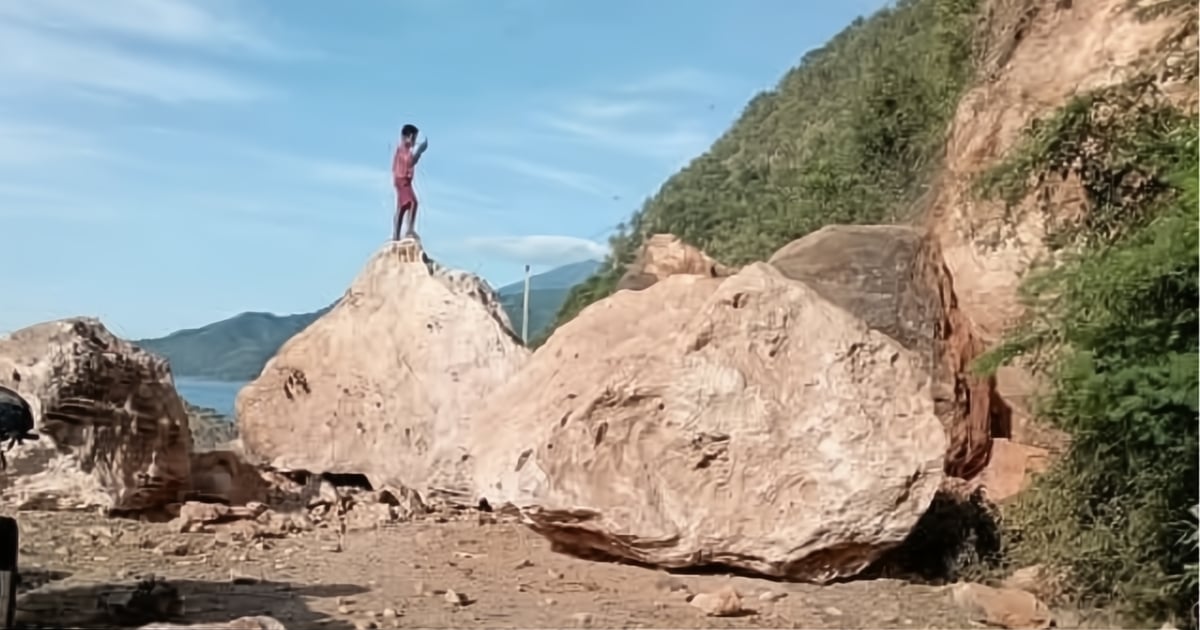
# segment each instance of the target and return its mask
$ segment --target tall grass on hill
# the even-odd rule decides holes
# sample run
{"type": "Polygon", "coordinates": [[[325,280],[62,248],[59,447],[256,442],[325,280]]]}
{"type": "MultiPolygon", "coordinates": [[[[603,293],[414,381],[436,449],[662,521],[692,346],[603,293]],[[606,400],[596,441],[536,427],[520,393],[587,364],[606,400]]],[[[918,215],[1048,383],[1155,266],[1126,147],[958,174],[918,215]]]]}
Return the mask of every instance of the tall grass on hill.
{"type": "Polygon", "coordinates": [[[877,223],[900,219],[904,208],[923,193],[931,168],[940,162],[945,131],[972,70],[973,33],[979,0],[901,0],[869,18],[860,18],[822,47],[806,54],[799,65],[787,73],[776,88],[752,98],[738,121],[706,152],[668,180],[611,239],[612,252],[605,269],[575,289],[559,311],[557,325],[571,319],[585,306],[610,294],[647,235],[666,231],[675,234],[725,263],[740,264],[765,258],[786,243],[832,223],[877,223]]]}

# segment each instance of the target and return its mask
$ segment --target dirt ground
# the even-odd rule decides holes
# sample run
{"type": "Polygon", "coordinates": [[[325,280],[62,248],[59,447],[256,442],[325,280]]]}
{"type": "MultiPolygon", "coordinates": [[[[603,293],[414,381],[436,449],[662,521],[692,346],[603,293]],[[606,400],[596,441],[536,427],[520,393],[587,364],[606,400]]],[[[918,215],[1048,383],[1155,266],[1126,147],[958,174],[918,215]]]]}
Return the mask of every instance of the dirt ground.
{"type": "Polygon", "coordinates": [[[265,542],[230,542],[229,537],[210,533],[179,533],[166,524],[149,524],[82,513],[20,512],[22,572],[17,621],[25,628],[80,626],[92,628],[135,627],[171,612],[172,602],[159,602],[160,615],[144,615],[118,605],[139,579],[154,574],[178,591],[183,606],[173,620],[191,623],[215,623],[246,615],[267,614],[280,619],[290,629],[319,628],[333,629],[437,627],[626,627],[961,628],[975,626],[953,603],[945,589],[881,580],[819,586],[711,574],[671,575],[654,569],[588,561],[551,552],[545,540],[514,523],[469,521],[403,523],[346,534],[344,550],[336,551],[337,535],[330,529],[319,529],[265,542]],[[753,612],[737,617],[709,617],[688,603],[688,594],[713,591],[732,583],[753,612]]]}

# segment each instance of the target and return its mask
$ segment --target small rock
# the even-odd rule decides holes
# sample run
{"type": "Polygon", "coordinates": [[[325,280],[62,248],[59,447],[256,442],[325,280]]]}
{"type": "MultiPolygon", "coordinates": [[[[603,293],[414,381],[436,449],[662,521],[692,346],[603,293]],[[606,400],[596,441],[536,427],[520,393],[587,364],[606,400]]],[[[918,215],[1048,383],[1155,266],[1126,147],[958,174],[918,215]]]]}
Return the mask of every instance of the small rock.
{"type": "Polygon", "coordinates": [[[1034,595],[1025,591],[1007,588],[996,588],[974,583],[958,583],[950,587],[952,598],[956,604],[968,611],[979,620],[989,625],[1013,629],[1040,629],[1052,627],[1054,620],[1048,608],[1034,595]]]}
{"type": "Polygon", "coordinates": [[[356,620],[354,624],[355,630],[375,630],[378,628],[378,624],[374,621],[369,619],[359,619],[361,620],[356,620]]]}
{"type": "Polygon", "coordinates": [[[774,591],[768,590],[761,593],[758,598],[760,601],[767,602],[773,602],[781,599],[787,596],[787,593],[780,591],[774,591]]]}
{"type": "Polygon", "coordinates": [[[672,576],[666,575],[657,579],[655,583],[655,588],[662,591],[673,592],[688,591],[688,586],[682,581],[672,576]]]}
{"type": "Polygon", "coordinates": [[[558,580],[563,578],[564,574],[556,570],[552,569],[547,569],[547,574],[550,579],[558,580]]]}
{"type": "Polygon", "coordinates": [[[469,602],[466,596],[451,589],[447,589],[443,596],[443,597],[446,602],[453,605],[465,605],[469,602]]]}
{"type": "Polygon", "coordinates": [[[353,609],[349,605],[343,604],[339,604],[337,608],[337,613],[344,615],[348,615],[352,613],[353,609]]]}
{"type": "Polygon", "coordinates": [[[167,541],[154,548],[154,554],[161,556],[187,556],[190,550],[189,545],[185,542],[171,541],[167,541]]]}
{"type": "Polygon", "coordinates": [[[416,595],[420,596],[424,596],[428,591],[426,585],[423,581],[418,581],[413,584],[413,590],[416,595]]]}
{"type": "Polygon", "coordinates": [[[245,574],[239,572],[234,569],[230,569],[230,580],[233,584],[244,585],[256,584],[260,581],[258,578],[245,574]]]}
{"type": "Polygon", "coordinates": [[[1052,599],[1059,594],[1059,584],[1052,572],[1043,565],[1036,564],[1018,569],[1005,579],[1001,585],[1005,588],[1022,590],[1030,593],[1039,598],[1046,599],[1052,599]]]}
{"type": "Polygon", "coordinates": [[[571,615],[571,618],[577,627],[590,627],[594,620],[594,615],[586,612],[578,612],[571,615]]]}
{"type": "Polygon", "coordinates": [[[823,609],[823,612],[827,615],[833,617],[839,617],[843,615],[843,612],[839,609],[835,607],[830,606],[823,609]]]}
{"type": "Polygon", "coordinates": [[[399,617],[398,613],[395,609],[391,608],[385,608],[382,612],[382,617],[389,619],[393,619],[399,617]]]}
{"type": "Polygon", "coordinates": [[[718,617],[726,617],[746,614],[750,612],[744,608],[739,594],[732,586],[726,586],[714,592],[698,594],[691,598],[690,605],[703,611],[707,616],[718,617]]]}
{"type": "Polygon", "coordinates": [[[523,559],[514,566],[514,570],[519,570],[530,567],[534,566],[533,562],[528,559],[523,559]]]}
{"type": "Polygon", "coordinates": [[[553,606],[557,604],[557,600],[554,599],[554,598],[548,597],[543,600],[543,604],[546,606],[553,606]]]}

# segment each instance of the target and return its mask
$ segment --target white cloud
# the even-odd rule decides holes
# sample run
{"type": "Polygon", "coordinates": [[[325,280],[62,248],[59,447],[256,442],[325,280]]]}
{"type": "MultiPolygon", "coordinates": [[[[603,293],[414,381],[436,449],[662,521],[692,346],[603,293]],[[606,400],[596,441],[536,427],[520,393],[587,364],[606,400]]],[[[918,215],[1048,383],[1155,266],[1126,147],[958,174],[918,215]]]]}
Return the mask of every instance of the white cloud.
{"type": "Polygon", "coordinates": [[[717,94],[724,92],[729,82],[725,77],[706,71],[690,68],[681,68],[658,73],[635,80],[618,87],[617,91],[629,94],[663,94],[667,93],[717,94]]]}
{"type": "Polygon", "coordinates": [[[605,124],[576,119],[558,115],[550,115],[543,118],[542,123],[576,140],[626,153],[659,159],[676,160],[683,156],[695,155],[707,146],[709,138],[694,125],[685,120],[676,120],[672,123],[663,122],[655,126],[646,124],[636,127],[626,124],[605,124]]]}
{"type": "Polygon", "coordinates": [[[552,130],[559,137],[632,155],[675,163],[693,156],[707,147],[711,140],[696,114],[695,97],[720,93],[728,87],[729,81],[719,75],[694,69],[683,68],[651,75],[624,84],[596,90],[590,96],[562,99],[560,105],[537,114],[536,123],[544,129],[552,130]]]}
{"type": "Polygon", "coordinates": [[[561,168],[508,156],[495,156],[486,160],[491,163],[521,175],[551,183],[567,188],[592,195],[601,196],[606,194],[606,185],[599,179],[589,174],[561,168]]]}
{"type": "Polygon", "coordinates": [[[137,97],[171,104],[198,101],[232,102],[257,100],[271,93],[264,87],[226,72],[193,64],[164,62],[154,56],[136,53],[96,41],[6,25],[0,21],[0,81],[22,81],[31,86],[46,87],[65,87],[71,89],[110,93],[127,97],[137,97]]]}
{"type": "Polygon", "coordinates": [[[505,236],[468,238],[464,243],[466,248],[480,255],[493,257],[521,264],[557,266],[584,260],[602,260],[608,253],[607,247],[593,241],[576,237],[561,235],[529,235],[525,236],[505,236]]]}
{"type": "Polygon", "coordinates": [[[104,148],[93,138],[86,134],[70,128],[54,125],[5,122],[0,120],[0,165],[11,166],[28,166],[47,163],[54,163],[75,159],[103,159],[112,157],[112,153],[104,148]]]}
{"type": "Polygon", "coordinates": [[[257,81],[184,55],[199,53],[230,53],[280,57],[295,56],[301,52],[282,45],[241,15],[247,5],[225,0],[109,0],[98,2],[68,0],[0,1],[0,78],[13,93],[49,91],[53,97],[65,94],[104,98],[144,99],[171,104],[191,102],[236,102],[258,100],[273,92],[257,81]]]}
{"type": "Polygon", "coordinates": [[[604,99],[592,97],[576,99],[565,108],[566,113],[574,117],[596,120],[620,120],[642,115],[661,112],[664,107],[659,103],[647,100],[626,98],[618,99],[604,99]]]}
{"type": "Polygon", "coordinates": [[[202,46],[210,48],[230,47],[257,52],[276,53],[282,51],[278,45],[247,22],[230,17],[216,15],[201,3],[184,0],[106,0],[102,2],[80,2],[76,0],[37,0],[33,2],[0,2],[0,18],[42,28],[88,34],[96,32],[126,36],[177,45],[202,46]]]}

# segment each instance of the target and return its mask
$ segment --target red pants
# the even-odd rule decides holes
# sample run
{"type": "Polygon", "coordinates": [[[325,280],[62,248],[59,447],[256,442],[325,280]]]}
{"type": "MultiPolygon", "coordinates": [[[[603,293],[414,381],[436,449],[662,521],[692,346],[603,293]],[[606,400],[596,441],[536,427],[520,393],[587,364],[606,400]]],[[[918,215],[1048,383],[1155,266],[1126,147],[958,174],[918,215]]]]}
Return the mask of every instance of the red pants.
{"type": "Polygon", "coordinates": [[[417,205],[417,199],[412,184],[411,180],[396,179],[394,182],[397,198],[397,208],[402,209],[415,208],[417,205]]]}

